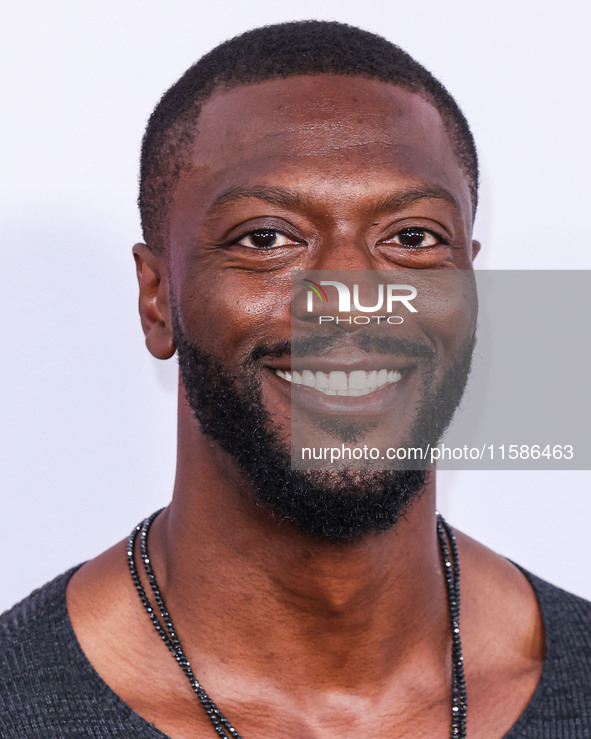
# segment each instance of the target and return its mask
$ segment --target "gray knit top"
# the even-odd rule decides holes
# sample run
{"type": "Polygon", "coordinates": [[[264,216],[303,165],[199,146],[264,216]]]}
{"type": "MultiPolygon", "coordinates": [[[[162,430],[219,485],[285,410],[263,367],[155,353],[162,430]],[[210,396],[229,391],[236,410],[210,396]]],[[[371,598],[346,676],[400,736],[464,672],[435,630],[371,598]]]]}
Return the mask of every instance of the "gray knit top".
{"type": "MultiPolygon", "coordinates": [[[[65,595],[67,582],[77,568],[73,568],[39,589],[0,617],[0,737],[26,739],[68,739],[92,737],[98,739],[167,739],[165,735],[135,712],[114,693],[92,667],[78,643],[67,613],[65,595]]],[[[525,572],[538,597],[545,627],[546,641],[546,659],[540,682],[528,706],[512,729],[505,735],[507,739],[591,739],[591,604],[525,572]]],[[[470,722],[478,722],[478,716],[471,715],[470,722]]]]}

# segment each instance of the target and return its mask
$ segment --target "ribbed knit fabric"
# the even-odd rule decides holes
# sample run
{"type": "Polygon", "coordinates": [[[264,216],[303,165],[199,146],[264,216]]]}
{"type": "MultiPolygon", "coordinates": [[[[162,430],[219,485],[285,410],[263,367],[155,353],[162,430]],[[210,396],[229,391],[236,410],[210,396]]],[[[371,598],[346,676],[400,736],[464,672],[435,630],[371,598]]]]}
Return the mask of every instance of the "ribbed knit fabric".
{"type": "MultiPolygon", "coordinates": [[[[66,610],[65,591],[68,580],[77,568],[73,568],[33,593],[0,617],[0,738],[5,739],[72,739],[92,737],[98,739],[166,739],[166,735],[138,715],[113,692],[94,670],[78,644],[66,610]]],[[[546,658],[541,680],[527,709],[504,739],[591,739],[591,604],[559,589],[526,572],[541,605],[546,635],[546,658]]],[[[478,716],[469,713],[469,724],[478,722],[478,716]]]]}

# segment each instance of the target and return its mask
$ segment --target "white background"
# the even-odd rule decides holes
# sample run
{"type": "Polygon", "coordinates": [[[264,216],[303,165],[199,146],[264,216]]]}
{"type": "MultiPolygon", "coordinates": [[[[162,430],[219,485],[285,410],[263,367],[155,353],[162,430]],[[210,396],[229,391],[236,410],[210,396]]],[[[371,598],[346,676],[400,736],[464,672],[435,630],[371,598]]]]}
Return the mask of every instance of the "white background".
{"type": "MultiPolygon", "coordinates": [[[[255,1],[200,4],[196,2],[13,2],[2,23],[1,214],[2,282],[1,457],[0,611],[67,567],[91,557],[125,536],[137,521],[168,501],[173,482],[175,450],[176,362],[160,363],[148,356],[137,316],[135,276],[130,248],[140,237],[136,198],[139,147],[144,125],[159,96],[198,57],[224,39],[260,24],[303,18],[337,19],[381,33],[407,50],[437,75],[456,97],[471,124],[480,150],[483,185],[475,235],[484,243],[478,266],[488,268],[591,269],[589,210],[589,17],[584,3],[493,2],[338,2],[303,0],[292,11],[286,3],[255,1]]],[[[452,523],[549,580],[591,599],[590,473],[449,472],[440,474],[441,508],[452,523]]],[[[548,393],[557,393],[569,377],[558,377],[548,393]]]]}

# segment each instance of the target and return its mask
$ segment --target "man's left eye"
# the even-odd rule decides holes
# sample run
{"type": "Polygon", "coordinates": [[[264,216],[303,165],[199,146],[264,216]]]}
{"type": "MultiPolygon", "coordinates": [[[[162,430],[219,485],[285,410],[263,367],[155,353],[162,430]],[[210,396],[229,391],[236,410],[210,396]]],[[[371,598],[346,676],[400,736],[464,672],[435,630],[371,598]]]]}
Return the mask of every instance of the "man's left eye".
{"type": "Polygon", "coordinates": [[[270,229],[257,229],[246,234],[233,243],[243,246],[259,249],[265,249],[281,247],[296,243],[293,239],[276,230],[270,229]]]}
{"type": "Polygon", "coordinates": [[[409,248],[423,248],[435,246],[446,242],[434,233],[426,229],[414,227],[410,227],[402,230],[382,243],[394,243],[409,248]]]}

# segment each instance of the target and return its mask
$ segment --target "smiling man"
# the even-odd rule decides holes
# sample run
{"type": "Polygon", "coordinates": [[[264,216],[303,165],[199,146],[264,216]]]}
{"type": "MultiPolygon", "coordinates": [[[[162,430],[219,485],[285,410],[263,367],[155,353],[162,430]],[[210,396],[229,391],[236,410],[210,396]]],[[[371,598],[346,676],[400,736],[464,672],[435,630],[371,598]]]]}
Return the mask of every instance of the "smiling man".
{"type": "MultiPolygon", "coordinates": [[[[146,244],[135,245],[142,325],[150,353],[164,360],[179,352],[178,469],[171,504],[139,525],[132,535],[95,559],[57,578],[2,617],[0,636],[0,735],[10,737],[250,737],[258,739],[317,737],[462,737],[549,737],[591,737],[591,605],[532,576],[448,526],[435,512],[435,470],[406,468],[299,469],[291,463],[292,434],[318,432],[320,440],[350,444],[364,434],[381,434],[398,443],[439,439],[461,397],[469,371],[477,315],[472,263],[480,245],[471,238],[478,179],[476,154],[469,128],[453,99],[433,77],[397,47],[367,32],[335,23],[304,22],[257,29],[216,48],[194,66],[163,97],[150,120],[143,144],[140,203],[146,244]],[[335,272],[384,276],[398,287],[432,279],[432,303],[423,304],[402,332],[357,331],[354,322],[312,335],[297,280],[335,272]]],[[[322,312],[336,320],[335,307],[322,312]]]]}

